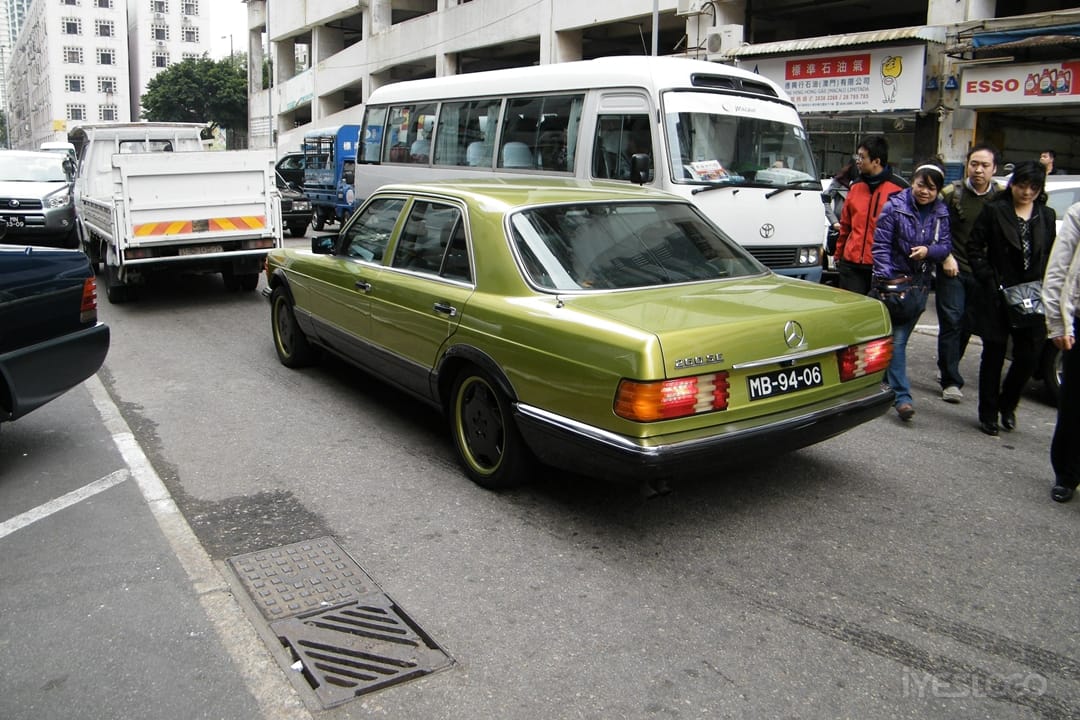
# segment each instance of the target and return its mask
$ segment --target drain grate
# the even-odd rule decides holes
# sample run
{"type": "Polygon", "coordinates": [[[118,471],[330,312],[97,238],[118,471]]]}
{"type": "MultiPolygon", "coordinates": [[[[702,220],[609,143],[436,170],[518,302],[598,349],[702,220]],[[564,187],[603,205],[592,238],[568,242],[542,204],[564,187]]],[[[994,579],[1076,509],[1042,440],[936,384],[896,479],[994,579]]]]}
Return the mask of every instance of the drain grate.
{"type": "Polygon", "coordinates": [[[230,558],[226,561],[268,623],[271,632],[289,653],[289,658],[278,657],[283,664],[299,662],[302,674],[325,709],[336,706],[363,694],[450,667],[454,662],[366,573],[332,538],[322,538],[230,558]]]}

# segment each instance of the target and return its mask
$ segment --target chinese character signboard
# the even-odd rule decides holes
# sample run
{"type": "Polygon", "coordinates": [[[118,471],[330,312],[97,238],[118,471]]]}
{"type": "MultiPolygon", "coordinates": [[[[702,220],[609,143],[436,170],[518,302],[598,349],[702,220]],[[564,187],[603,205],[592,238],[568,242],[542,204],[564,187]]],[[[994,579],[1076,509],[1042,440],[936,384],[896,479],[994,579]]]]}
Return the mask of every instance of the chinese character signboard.
{"type": "Polygon", "coordinates": [[[859,49],[817,55],[755,60],[750,69],[780,84],[796,105],[799,112],[874,111],[913,110],[921,107],[925,48],[921,46],[859,49]]]}
{"type": "Polygon", "coordinates": [[[1080,60],[1013,65],[1007,64],[965,68],[962,75],[960,102],[962,107],[981,107],[1027,105],[1056,105],[1080,103],[1080,60]]]}

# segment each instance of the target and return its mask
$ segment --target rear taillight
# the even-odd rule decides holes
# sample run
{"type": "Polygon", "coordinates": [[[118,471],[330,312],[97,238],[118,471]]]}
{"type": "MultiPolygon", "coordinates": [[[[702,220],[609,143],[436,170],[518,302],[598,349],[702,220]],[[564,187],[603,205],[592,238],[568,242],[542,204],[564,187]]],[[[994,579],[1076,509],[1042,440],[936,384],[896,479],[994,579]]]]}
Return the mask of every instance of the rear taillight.
{"type": "Polygon", "coordinates": [[[80,312],[80,322],[85,324],[90,323],[95,323],[97,320],[97,308],[96,279],[92,277],[84,280],[80,312]]]}
{"type": "Polygon", "coordinates": [[[885,370],[889,365],[892,355],[893,342],[891,337],[886,337],[858,345],[850,346],[842,350],[837,351],[839,377],[842,382],[848,381],[885,370]]]}
{"type": "Polygon", "coordinates": [[[617,416],[637,422],[647,422],[684,417],[696,414],[727,409],[729,394],[728,373],[723,372],[712,374],[652,382],[620,381],[613,408],[617,416]]]}

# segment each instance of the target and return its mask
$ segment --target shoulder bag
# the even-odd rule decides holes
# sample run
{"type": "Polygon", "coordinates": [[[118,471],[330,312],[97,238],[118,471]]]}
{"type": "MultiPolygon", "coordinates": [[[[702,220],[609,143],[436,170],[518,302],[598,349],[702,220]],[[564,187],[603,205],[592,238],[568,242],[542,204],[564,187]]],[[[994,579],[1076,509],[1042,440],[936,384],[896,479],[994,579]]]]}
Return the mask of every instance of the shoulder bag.
{"type": "Polygon", "coordinates": [[[1042,283],[1039,279],[1001,288],[1001,294],[1003,298],[1007,313],[1009,325],[1013,328],[1024,328],[1041,326],[1045,324],[1044,309],[1042,298],[1042,283]]]}

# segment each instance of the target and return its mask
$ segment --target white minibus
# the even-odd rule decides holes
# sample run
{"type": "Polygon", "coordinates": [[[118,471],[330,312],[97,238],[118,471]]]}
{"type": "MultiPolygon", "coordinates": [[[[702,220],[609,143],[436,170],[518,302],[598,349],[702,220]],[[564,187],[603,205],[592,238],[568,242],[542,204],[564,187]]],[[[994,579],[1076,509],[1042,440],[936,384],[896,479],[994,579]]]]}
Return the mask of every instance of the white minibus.
{"type": "Polygon", "coordinates": [[[807,135],[792,102],[778,86],[760,75],[718,64],[677,57],[617,57],[474,73],[395,83],[374,89],[366,103],[355,184],[356,197],[362,199],[382,184],[461,177],[529,175],[568,176],[591,180],[630,181],[632,155],[643,152],[652,158],[646,184],[689,198],[734,239],[774,272],[819,282],[826,224],[817,175],[807,135]]]}

